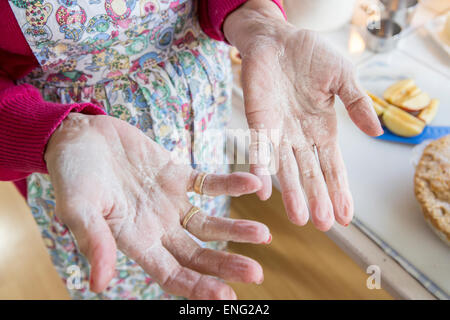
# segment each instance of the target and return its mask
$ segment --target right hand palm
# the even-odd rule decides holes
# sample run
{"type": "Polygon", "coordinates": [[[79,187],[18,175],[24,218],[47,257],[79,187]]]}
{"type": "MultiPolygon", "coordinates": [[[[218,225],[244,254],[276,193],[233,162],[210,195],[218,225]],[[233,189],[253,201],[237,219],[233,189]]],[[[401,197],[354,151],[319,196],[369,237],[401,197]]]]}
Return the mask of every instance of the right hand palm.
{"type": "MultiPolygon", "coordinates": [[[[260,283],[263,278],[262,268],[255,260],[239,255],[202,248],[186,233],[181,224],[184,216],[192,206],[188,201],[187,192],[192,191],[195,178],[198,173],[188,164],[179,164],[172,161],[171,154],[134,127],[120,120],[106,116],[89,116],[73,113],[52,136],[48,144],[45,156],[47,166],[55,191],[57,216],[73,233],[80,249],[87,257],[91,265],[91,290],[101,292],[113,277],[117,248],[140,265],[166,292],[190,298],[235,298],[235,294],[229,286],[209,275],[217,276],[225,280],[260,283]]],[[[269,229],[261,223],[208,216],[198,212],[189,221],[187,228],[189,232],[204,241],[220,240],[257,243],[267,243],[270,237],[269,229]]],[[[257,191],[261,188],[261,181],[249,173],[234,173],[229,175],[208,174],[203,187],[204,193],[213,196],[221,194],[236,196],[257,191]]]]}

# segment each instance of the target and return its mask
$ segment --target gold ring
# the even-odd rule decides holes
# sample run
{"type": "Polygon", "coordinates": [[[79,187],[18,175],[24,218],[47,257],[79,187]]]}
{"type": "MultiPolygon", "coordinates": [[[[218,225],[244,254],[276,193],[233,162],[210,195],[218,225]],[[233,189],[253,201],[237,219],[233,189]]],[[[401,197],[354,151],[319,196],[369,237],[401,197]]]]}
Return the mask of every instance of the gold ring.
{"type": "Polygon", "coordinates": [[[202,172],[197,175],[197,176],[194,183],[194,191],[199,194],[203,194],[203,187],[206,177],[208,174],[204,172],[202,172]]]}
{"type": "Polygon", "coordinates": [[[193,206],[191,208],[184,218],[182,224],[183,228],[187,229],[186,228],[189,221],[196,213],[200,212],[200,208],[193,206]]]}

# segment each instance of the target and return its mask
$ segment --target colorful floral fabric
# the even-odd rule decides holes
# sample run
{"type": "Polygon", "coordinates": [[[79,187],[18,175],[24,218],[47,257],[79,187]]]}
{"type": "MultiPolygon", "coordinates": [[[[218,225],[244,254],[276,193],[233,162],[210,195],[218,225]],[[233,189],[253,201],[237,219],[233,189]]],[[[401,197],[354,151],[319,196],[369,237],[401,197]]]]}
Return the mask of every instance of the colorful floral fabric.
{"type": "MultiPolygon", "coordinates": [[[[201,170],[209,172],[225,172],[229,169],[223,164],[212,165],[203,161],[203,155],[221,158],[225,146],[214,139],[218,136],[202,134],[209,130],[221,130],[226,123],[230,110],[230,93],[231,75],[226,45],[212,40],[201,31],[196,14],[195,2],[191,0],[10,0],[10,5],[29,44],[41,66],[22,80],[39,88],[45,100],[62,103],[91,102],[103,107],[108,114],[121,119],[135,126],[164,147],[201,170]]],[[[34,173],[28,179],[28,201],[56,269],[65,282],[72,275],[71,266],[79,267],[82,275],[81,288],[69,290],[72,297],[78,299],[150,299],[175,298],[163,292],[137,264],[118,252],[117,273],[107,290],[100,294],[94,294],[88,290],[89,267],[87,261],[79,252],[71,232],[57,218],[54,213],[55,204],[53,188],[48,176],[34,173]]],[[[190,201],[212,215],[226,215],[228,211],[228,199],[224,197],[213,198],[190,194],[190,201]]],[[[223,244],[209,243],[209,247],[222,248],[223,244]]]]}

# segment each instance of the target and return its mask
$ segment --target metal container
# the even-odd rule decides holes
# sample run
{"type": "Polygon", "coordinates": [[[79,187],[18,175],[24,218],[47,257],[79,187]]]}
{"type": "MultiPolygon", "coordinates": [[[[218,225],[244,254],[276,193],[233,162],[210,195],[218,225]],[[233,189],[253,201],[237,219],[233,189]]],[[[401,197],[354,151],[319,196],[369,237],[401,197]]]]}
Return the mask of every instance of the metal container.
{"type": "Polygon", "coordinates": [[[405,29],[410,26],[412,20],[416,11],[418,4],[418,0],[380,0],[383,6],[381,13],[381,17],[384,18],[393,20],[399,24],[403,29],[405,29]]]}
{"type": "Polygon", "coordinates": [[[390,19],[382,19],[379,21],[373,21],[368,24],[366,30],[366,44],[369,49],[376,52],[386,52],[391,50],[395,48],[398,42],[402,28],[399,24],[394,21],[390,19]]]}

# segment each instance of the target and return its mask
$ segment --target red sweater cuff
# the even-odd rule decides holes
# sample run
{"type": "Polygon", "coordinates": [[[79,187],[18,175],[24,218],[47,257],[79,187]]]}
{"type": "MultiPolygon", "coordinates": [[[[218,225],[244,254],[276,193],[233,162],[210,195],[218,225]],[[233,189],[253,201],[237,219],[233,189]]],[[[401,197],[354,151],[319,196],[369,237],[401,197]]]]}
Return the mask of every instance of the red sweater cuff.
{"type": "MultiPolygon", "coordinates": [[[[232,12],[248,0],[210,0],[206,1],[200,1],[200,23],[203,30],[207,35],[216,40],[222,41],[226,41],[225,37],[223,33],[222,27],[226,17],[232,12]]],[[[282,7],[280,0],[272,0],[280,9],[284,16],[286,20],[287,18],[284,10],[282,7]]]]}
{"type": "Polygon", "coordinates": [[[91,103],[71,104],[60,104],[48,102],[43,100],[38,90],[31,85],[25,84],[20,86],[16,86],[3,90],[0,94],[0,180],[15,180],[23,178],[34,172],[48,173],[44,159],[44,151],[47,143],[51,135],[70,112],[78,112],[88,114],[106,114],[101,108],[91,103]]]}

